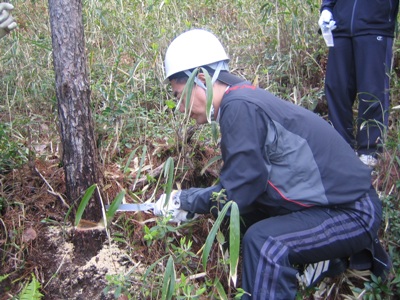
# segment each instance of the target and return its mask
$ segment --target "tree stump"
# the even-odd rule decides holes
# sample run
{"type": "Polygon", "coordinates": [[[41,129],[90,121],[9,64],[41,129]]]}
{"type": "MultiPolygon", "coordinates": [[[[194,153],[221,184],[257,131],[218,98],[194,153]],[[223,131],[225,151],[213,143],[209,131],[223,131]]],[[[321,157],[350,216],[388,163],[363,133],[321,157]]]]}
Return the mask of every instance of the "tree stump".
{"type": "Polygon", "coordinates": [[[83,265],[93,257],[96,256],[103,247],[104,243],[107,239],[107,235],[105,227],[90,221],[81,220],[80,224],[74,229],[72,233],[71,240],[74,246],[74,260],[77,265],[83,265]]]}

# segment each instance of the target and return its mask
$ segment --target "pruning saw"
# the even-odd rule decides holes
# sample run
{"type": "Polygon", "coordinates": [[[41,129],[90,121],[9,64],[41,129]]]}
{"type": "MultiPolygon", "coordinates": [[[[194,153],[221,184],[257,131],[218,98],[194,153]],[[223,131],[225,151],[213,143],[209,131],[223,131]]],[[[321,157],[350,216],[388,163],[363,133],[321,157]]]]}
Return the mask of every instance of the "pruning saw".
{"type": "MultiPolygon", "coordinates": [[[[141,211],[145,211],[154,210],[155,204],[156,203],[142,203],[138,204],[120,204],[116,211],[119,212],[128,212],[141,211]]],[[[110,207],[110,205],[105,205],[105,208],[108,210],[110,207]]]]}

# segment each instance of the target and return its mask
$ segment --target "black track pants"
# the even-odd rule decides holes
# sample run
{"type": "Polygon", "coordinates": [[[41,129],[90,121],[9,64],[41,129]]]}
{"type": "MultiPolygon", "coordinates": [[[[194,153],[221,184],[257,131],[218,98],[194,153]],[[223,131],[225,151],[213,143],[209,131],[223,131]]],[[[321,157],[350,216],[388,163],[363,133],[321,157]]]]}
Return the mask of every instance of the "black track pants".
{"type": "Polygon", "coordinates": [[[389,86],[393,39],[388,37],[373,35],[367,35],[349,38],[339,37],[334,40],[335,46],[329,49],[328,63],[326,72],[325,89],[329,112],[329,118],[335,128],[352,147],[358,149],[359,154],[371,154],[376,152],[379,143],[381,143],[382,134],[386,128],[388,123],[389,97],[389,86]],[[356,99],[359,100],[356,135],[354,135],[354,127],[353,105],[356,99]]]}
{"type": "Polygon", "coordinates": [[[330,208],[315,207],[284,215],[271,217],[260,221],[252,225],[245,234],[243,240],[243,289],[253,295],[245,296],[241,299],[252,299],[265,300],[270,299],[289,300],[295,298],[297,288],[296,283],[296,277],[297,271],[293,264],[299,264],[312,263],[334,258],[348,257],[370,246],[374,237],[376,237],[381,220],[381,203],[375,191],[371,189],[363,198],[353,203],[330,208]]]}

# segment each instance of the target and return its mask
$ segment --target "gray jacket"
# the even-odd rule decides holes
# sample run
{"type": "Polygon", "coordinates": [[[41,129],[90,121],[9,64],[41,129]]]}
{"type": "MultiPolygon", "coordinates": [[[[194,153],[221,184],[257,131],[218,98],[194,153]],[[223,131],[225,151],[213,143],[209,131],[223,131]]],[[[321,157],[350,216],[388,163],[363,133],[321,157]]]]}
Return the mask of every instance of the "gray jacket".
{"type": "Polygon", "coordinates": [[[227,200],[233,200],[238,204],[241,214],[258,210],[265,211],[282,208],[287,211],[293,211],[315,206],[332,206],[355,201],[367,192],[371,186],[370,169],[362,163],[351,148],[337,132],[327,122],[311,111],[278,98],[263,89],[256,88],[246,81],[228,88],[222,100],[220,110],[221,148],[223,163],[219,182],[216,186],[183,190],[181,194],[181,209],[197,213],[209,213],[214,203],[210,200],[213,192],[218,192],[222,189],[226,190],[227,200]]]}

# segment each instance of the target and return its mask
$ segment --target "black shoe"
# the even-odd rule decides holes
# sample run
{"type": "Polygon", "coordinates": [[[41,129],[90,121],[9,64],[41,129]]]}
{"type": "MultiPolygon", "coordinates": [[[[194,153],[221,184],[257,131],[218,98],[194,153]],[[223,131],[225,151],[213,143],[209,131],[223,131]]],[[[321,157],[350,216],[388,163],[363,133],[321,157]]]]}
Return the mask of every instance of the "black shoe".
{"type": "Polygon", "coordinates": [[[391,269],[392,265],[391,260],[389,256],[382,246],[378,238],[377,240],[377,237],[374,241],[374,247],[373,245],[374,254],[372,266],[371,270],[373,274],[377,277],[381,277],[382,281],[386,281],[388,275],[391,269]]]}

